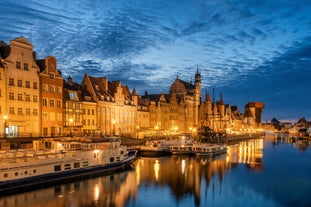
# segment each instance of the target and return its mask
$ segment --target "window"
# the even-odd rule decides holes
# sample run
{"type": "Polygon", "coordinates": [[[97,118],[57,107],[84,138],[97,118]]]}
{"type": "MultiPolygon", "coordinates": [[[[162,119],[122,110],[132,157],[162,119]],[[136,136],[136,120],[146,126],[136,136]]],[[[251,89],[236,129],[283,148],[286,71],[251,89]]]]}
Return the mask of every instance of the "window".
{"type": "Polygon", "coordinates": [[[26,101],[30,101],[30,95],[28,94],[26,94],[26,101]]]}
{"type": "Polygon", "coordinates": [[[55,86],[51,85],[50,86],[50,92],[55,92],[55,86]]]}
{"type": "Polygon", "coordinates": [[[16,67],[17,69],[21,69],[21,62],[17,61],[16,63],[16,67]]]}
{"type": "Polygon", "coordinates": [[[55,173],[56,172],[61,171],[61,165],[55,165],[54,168],[55,173]]]}
{"type": "Polygon", "coordinates": [[[38,88],[37,83],[38,82],[33,82],[33,89],[37,89],[38,88]]]}
{"type": "Polygon", "coordinates": [[[15,79],[11,78],[9,80],[9,85],[15,86],[14,85],[14,80],[15,79]]]}
{"type": "Polygon", "coordinates": [[[74,164],[74,168],[80,168],[80,162],[75,162],[74,164]]]}
{"type": "Polygon", "coordinates": [[[38,98],[37,95],[33,95],[33,102],[38,102],[38,98]]]}
{"type": "Polygon", "coordinates": [[[14,114],[14,107],[9,107],[9,112],[10,114],[14,114]]]}
{"type": "Polygon", "coordinates": [[[60,100],[56,100],[56,105],[57,107],[61,107],[61,101],[60,100]]]}
{"type": "Polygon", "coordinates": [[[94,109],[92,109],[92,115],[96,114],[94,113],[94,109]]]}
{"type": "Polygon", "coordinates": [[[55,74],[54,73],[50,73],[50,79],[55,79],[55,74]]]}
{"type": "Polygon", "coordinates": [[[30,81],[26,81],[25,83],[25,87],[28,88],[30,88],[30,81]]]}
{"type": "Polygon", "coordinates": [[[26,63],[24,63],[24,70],[28,70],[28,64],[26,63]]]}
{"type": "Polygon", "coordinates": [[[26,108],[26,115],[30,115],[30,108],[26,108]]]}
{"type": "Polygon", "coordinates": [[[48,112],[42,112],[42,116],[43,120],[46,120],[44,121],[48,120],[48,112]]]}
{"type": "Polygon", "coordinates": [[[87,115],[90,115],[90,109],[87,109],[87,115]]]}
{"type": "Polygon", "coordinates": [[[43,92],[44,91],[48,91],[48,85],[47,84],[43,84],[42,87],[43,92]]]}
{"type": "Polygon", "coordinates": [[[18,87],[22,87],[22,80],[18,80],[18,87]]]}
{"type": "Polygon", "coordinates": [[[22,94],[18,94],[18,100],[22,100],[22,94]]]}
{"type": "Polygon", "coordinates": [[[18,115],[22,115],[22,108],[18,108],[18,115]]]}
{"type": "Polygon", "coordinates": [[[56,87],[56,92],[58,93],[62,93],[62,87],[56,87]]]}
{"type": "Polygon", "coordinates": [[[10,100],[14,100],[14,93],[10,92],[9,94],[9,98],[10,100]]]}
{"type": "Polygon", "coordinates": [[[38,115],[38,109],[33,109],[33,115],[38,115]]]}
{"type": "Polygon", "coordinates": [[[45,98],[42,99],[42,104],[43,106],[47,106],[47,99],[45,98]]]}
{"type": "Polygon", "coordinates": [[[53,107],[54,107],[54,99],[50,99],[50,106],[53,107]]]}

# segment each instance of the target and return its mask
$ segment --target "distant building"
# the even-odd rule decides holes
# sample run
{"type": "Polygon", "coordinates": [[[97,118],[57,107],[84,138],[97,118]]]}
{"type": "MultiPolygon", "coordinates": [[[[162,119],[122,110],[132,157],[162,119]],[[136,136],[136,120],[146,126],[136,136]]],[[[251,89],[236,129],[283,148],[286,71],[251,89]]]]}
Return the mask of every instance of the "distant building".
{"type": "Polygon", "coordinates": [[[246,128],[256,128],[260,127],[261,123],[261,119],[262,111],[264,107],[264,104],[261,102],[250,102],[246,104],[245,109],[244,119],[245,121],[244,123],[246,128]]]}

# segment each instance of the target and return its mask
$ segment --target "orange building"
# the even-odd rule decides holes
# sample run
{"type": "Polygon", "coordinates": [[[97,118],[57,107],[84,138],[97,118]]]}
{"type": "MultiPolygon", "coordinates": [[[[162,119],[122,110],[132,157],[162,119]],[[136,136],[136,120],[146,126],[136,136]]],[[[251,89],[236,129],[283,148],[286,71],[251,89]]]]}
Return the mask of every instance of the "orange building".
{"type": "Polygon", "coordinates": [[[61,74],[57,68],[57,59],[53,56],[49,56],[41,60],[37,60],[37,63],[40,68],[40,85],[41,91],[40,95],[41,115],[41,128],[42,136],[50,136],[52,137],[57,136],[61,136],[63,132],[63,78],[61,74]]]}

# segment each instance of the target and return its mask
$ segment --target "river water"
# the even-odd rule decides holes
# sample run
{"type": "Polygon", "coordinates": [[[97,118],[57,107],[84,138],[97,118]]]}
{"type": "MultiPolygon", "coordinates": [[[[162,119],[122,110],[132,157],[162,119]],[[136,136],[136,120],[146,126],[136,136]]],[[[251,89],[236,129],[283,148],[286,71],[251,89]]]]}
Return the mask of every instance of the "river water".
{"type": "Polygon", "coordinates": [[[0,197],[0,207],[87,207],[118,206],[137,207],[152,206],[156,207],[209,206],[231,206],[272,207],[311,206],[311,148],[307,142],[301,142],[291,143],[286,140],[279,140],[267,138],[244,141],[230,146],[227,154],[213,159],[208,158],[181,156],[172,156],[156,158],[138,158],[135,162],[133,169],[125,172],[80,181],[4,197],[0,197]]]}

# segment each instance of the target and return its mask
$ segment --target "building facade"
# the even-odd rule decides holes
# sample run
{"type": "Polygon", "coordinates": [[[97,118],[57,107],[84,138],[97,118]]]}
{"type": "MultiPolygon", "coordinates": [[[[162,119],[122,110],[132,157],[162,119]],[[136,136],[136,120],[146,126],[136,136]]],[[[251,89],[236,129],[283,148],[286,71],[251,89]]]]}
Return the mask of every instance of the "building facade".
{"type": "Polygon", "coordinates": [[[13,137],[25,137],[38,136],[41,134],[40,121],[40,104],[39,100],[40,94],[39,84],[40,82],[38,72],[39,74],[39,68],[36,63],[35,59],[36,59],[32,44],[24,37],[20,37],[10,41],[10,45],[1,47],[7,52],[1,59],[1,84],[3,88],[1,87],[2,104],[1,105],[1,113],[5,123],[4,126],[4,136],[8,138],[13,137]]]}
{"type": "Polygon", "coordinates": [[[39,72],[40,80],[40,95],[41,117],[41,128],[42,136],[49,136],[47,137],[62,136],[63,134],[63,78],[61,74],[57,68],[57,59],[53,56],[49,56],[41,60],[37,60],[37,64],[40,68],[40,74],[39,72]]]}

